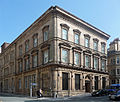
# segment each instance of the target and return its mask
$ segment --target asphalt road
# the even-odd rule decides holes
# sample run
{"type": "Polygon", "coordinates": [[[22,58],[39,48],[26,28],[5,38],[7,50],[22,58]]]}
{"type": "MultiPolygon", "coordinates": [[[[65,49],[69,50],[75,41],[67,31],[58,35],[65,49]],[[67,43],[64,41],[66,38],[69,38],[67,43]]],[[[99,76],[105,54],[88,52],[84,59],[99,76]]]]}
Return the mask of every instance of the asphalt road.
{"type": "Polygon", "coordinates": [[[37,98],[22,97],[8,96],[0,96],[0,102],[115,102],[117,101],[113,101],[109,100],[108,96],[94,97],[93,98],[90,94],[86,94],[86,95],[75,96],[73,97],[59,98],[53,99],[55,98],[43,98],[45,97],[37,99],[37,98]]]}

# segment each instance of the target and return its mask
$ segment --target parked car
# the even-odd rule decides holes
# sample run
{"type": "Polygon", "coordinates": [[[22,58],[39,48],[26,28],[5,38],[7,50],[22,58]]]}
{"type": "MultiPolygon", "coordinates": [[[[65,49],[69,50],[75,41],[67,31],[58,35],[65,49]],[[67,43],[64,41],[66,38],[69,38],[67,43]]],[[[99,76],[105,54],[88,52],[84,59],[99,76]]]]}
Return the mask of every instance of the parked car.
{"type": "Polygon", "coordinates": [[[101,90],[97,90],[91,93],[92,96],[101,96],[108,95],[108,91],[104,89],[99,89],[101,90]]]}
{"type": "Polygon", "coordinates": [[[117,90],[117,91],[111,94],[109,94],[109,99],[112,100],[120,100],[120,90],[117,90]]]}

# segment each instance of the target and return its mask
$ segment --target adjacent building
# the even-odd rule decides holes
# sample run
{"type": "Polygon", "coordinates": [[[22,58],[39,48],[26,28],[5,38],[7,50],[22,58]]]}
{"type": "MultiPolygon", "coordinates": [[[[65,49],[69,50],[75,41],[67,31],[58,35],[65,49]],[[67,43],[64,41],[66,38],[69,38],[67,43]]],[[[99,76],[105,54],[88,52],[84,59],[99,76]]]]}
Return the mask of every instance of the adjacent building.
{"type": "Polygon", "coordinates": [[[117,38],[109,44],[108,55],[108,68],[110,76],[110,84],[120,84],[120,39],[118,38],[117,38]]]}
{"type": "Polygon", "coordinates": [[[104,32],[91,25],[75,16],[68,12],[57,6],[54,7],[52,6],[18,37],[10,44],[6,43],[5,42],[2,46],[0,57],[0,91],[4,92],[8,92],[24,94],[29,94],[30,86],[31,83],[37,83],[37,85],[33,87],[33,93],[34,95],[39,88],[43,89],[43,94],[47,96],[53,96],[55,93],[58,96],[67,96],[79,94],[85,92],[91,92],[95,90],[104,88],[109,85],[109,79],[108,70],[106,66],[107,62],[107,41],[110,36],[104,32]]]}

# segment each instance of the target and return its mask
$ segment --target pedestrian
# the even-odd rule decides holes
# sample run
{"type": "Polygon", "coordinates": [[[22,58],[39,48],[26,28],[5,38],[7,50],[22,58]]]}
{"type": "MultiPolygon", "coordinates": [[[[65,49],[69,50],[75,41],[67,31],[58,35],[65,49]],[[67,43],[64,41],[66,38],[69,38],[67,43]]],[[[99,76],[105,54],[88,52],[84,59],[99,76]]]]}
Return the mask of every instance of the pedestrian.
{"type": "Polygon", "coordinates": [[[38,98],[43,97],[42,92],[42,90],[40,88],[37,92],[37,96],[38,98]]]}

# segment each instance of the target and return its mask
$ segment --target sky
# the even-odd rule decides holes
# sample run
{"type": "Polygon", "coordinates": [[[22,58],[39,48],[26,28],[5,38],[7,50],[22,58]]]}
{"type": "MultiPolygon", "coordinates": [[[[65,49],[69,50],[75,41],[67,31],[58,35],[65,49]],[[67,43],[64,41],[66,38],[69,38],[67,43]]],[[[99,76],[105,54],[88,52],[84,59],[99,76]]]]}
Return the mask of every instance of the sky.
{"type": "Polygon", "coordinates": [[[108,39],[108,44],[116,38],[119,37],[120,39],[120,0],[0,0],[0,46],[5,42],[11,43],[13,41],[26,29],[39,17],[46,11],[49,7],[57,5],[58,6],[73,14],[83,20],[94,26],[103,31],[111,36],[109,40],[108,39]]]}

